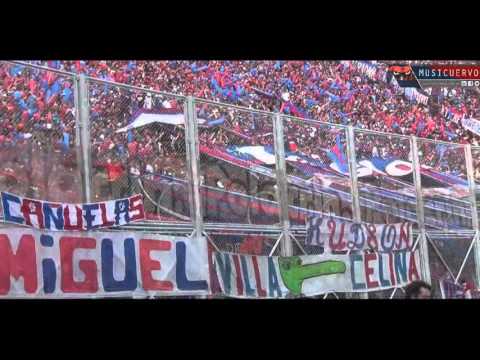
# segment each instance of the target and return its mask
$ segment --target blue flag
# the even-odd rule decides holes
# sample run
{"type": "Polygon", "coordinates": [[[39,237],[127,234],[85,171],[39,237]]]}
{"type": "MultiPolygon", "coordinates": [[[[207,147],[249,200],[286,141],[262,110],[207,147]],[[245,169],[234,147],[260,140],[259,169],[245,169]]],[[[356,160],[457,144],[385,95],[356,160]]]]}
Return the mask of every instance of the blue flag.
{"type": "Polygon", "coordinates": [[[334,146],[332,148],[327,154],[328,158],[329,157],[332,162],[336,163],[341,172],[346,173],[348,172],[348,164],[346,159],[345,150],[342,144],[341,143],[340,135],[336,135],[336,142],[334,146]]]}
{"type": "Polygon", "coordinates": [[[69,150],[70,140],[70,134],[66,132],[64,132],[63,135],[62,143],[62,147],[63,151],[67,152],[69,150]]]}

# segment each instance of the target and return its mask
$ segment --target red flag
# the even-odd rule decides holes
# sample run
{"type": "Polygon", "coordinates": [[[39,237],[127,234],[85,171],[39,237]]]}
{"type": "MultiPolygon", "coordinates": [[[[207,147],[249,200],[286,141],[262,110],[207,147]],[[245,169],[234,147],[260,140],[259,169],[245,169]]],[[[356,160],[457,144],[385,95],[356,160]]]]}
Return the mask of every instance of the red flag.
{"type": "Polygon", "coordinates": [[[26,122],[29,118],[29,113],[26,109],[24,112],[23,110],[22,116],[22,118],[21,116],[23,122],[26,122]]]}
{"type": "Polygon", "coordinates": [[[289,147],[290,151],[295,152],[298,150],[297,144],[294,141],[290,141],[289,143],[289,147]]]}
{"type": "Polygon", "coordinates": [[[108,181],[114,181],[121,177],[123,173],[124,170],[122,165],[118,163],[109,163],[111,164],[106,164],[105,167],[107,171],[108,181]]]}
{"type": "Polygon", "coordinates": [[[53,83],[55,80],[55,74],[52,72],[48,72],[46,76],[46,78],[48,85],[54,84],[53,83]]]}
{"type": "Polygon", "coordinates": [[[31,79],[29,82],[29,86],[30,90],[32,93],[35,92],[37,84],[35,80],[31,79]]]}

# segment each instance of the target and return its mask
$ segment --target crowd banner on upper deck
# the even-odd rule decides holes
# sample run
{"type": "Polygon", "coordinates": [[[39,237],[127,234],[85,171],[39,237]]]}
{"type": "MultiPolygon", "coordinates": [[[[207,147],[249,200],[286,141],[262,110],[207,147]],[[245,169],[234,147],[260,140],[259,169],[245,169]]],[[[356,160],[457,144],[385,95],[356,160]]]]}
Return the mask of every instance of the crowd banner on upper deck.
{"type": "Polygon", "coordinates": [[[480,121],[476,119],[472,118],[464,118],[466,119],[462,119],[462,124],[464,128],[479,136],[480,136],[480,121]]]}
{"type": "Polygon", "coordinates": [[[375,291],[404,286],[413,281],[420,279],[418,250],[414,252],[406,250],[401,250],[396,252],[384,253],[366,253],[343,255],[334,255],[330,254],[286,257],[251,256],[229,253],[211,252],[211,263],[217,272],[211,277],[217,279],[222,293],[227,296],[245,298],[281,298],[297,296],[315,296],[331,292],[362,292],[375,291]]]}
{"type": "Polygon", "coordinates": [[[162,296],[205,295],[209,293],[207,252],[206,240],[202,237],[194,238],[165,236],[138,232],[88,232],[84,233],[64,232],[51,232],[28,229],[14,228],[16,229],[0,229],[0,298],[91,298],[114,297],[133,297],[140,298],[162,296]]]}
{"type": "Polygon", "coordinates": [[[87,231],[99,228],[104,228],[124,225],[136,221],[145,219],[145,214],[143,201],[143,197],[140,193],[127,198],[88,204],[77,204],[57,203],[26,198],[6,192],[1,193],[4,220],[7,222],[31,227],[42,230],[59,231],[87,231]]]}
{"type": "Polygon", "coordinates": [[[387,252],[406,249],[411,250],[413,246],[412,223],[378,224],[345,222],[339,219],[324,217],[310,217],[307,221],[307,234],[305,242],[306,245],[317,246],[324,248],[324,252],[329,253],[333,251],[361,251],[369,249],[374,251],[387,252]]]}

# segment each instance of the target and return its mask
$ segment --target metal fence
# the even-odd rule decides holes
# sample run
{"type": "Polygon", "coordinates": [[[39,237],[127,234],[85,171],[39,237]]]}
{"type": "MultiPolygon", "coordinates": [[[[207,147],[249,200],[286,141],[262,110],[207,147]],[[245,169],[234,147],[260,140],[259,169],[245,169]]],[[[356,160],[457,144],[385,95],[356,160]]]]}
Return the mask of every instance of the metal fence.
{"type": "MultiPolygon", "coordinates": [[[[373,131],[303,119],[131,86],[48,69],[19,62],[1,62],[0,67],[0,159],[0,189],[31,197],[64,202],[99,201],[140,193],[144,194],[147,220],[124,228],[172,234],[180,233],[205,234],[212,249],[259,255],[315,254],[319,250],[305,245],[305,223],[309,216],[332,216],[346,221],[379,223],[412,222],[421,257],[422,277],[433,284],[435,296],[440,297],[438,282],[448,276],[458,283],[464,280],[480,283],[480,258],[478,212],[476,197],[480,174],[480,148],[373,131]],[[150,123],[138,128],[128,128],[130,123],[141,116],[147,120],[150,113],[175,115],[172,124],[150,123]],[[384,176],[392,172],[399,176],[384,176]]],[[[394,298],[403,296],[402,288],[368,294],[373,298],[394,298]]],[[[324,298],[352,297],[348,294],[325,294],[324,298]]]]}
{"type": "Polygon", "coordinates": [[[0,120],[1,124],[0,143],[0,175],[3,181],[2,189],[26,196],[54,201],[64,201],[77,202],[82,200],[80,176],[81,163],[77,151],[79,147],[79,136],[76,130],[77,116],[76,109],[78,105],[75,90],[76,80],[75,76],[15,64],[3,63],[0,68],[0,120]],[[55,94],[52,90],[56,86],[61,87],[63,92],[55,94]],[[42,87],[38,90],[42,96],[34,96],[35,87],[42,87]]]}

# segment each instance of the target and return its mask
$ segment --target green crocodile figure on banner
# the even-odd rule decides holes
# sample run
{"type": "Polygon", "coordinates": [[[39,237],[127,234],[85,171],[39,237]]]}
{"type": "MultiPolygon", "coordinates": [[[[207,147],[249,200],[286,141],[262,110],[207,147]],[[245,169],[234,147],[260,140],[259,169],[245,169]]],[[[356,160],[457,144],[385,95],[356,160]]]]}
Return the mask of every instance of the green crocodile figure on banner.
{"type": "Polygon", "coordinates": [[[293,295],[301,295],[303,281],[306,279],[322,276],[336,274],[341,274],[346,272],[346,266],[344,262],[335,260],[328,260],[310,264],[302,265],[302,259],[298,256],[294,256],[292,257],[280,257],[278,260],[281,276],[285,285],[293,295]]]}

